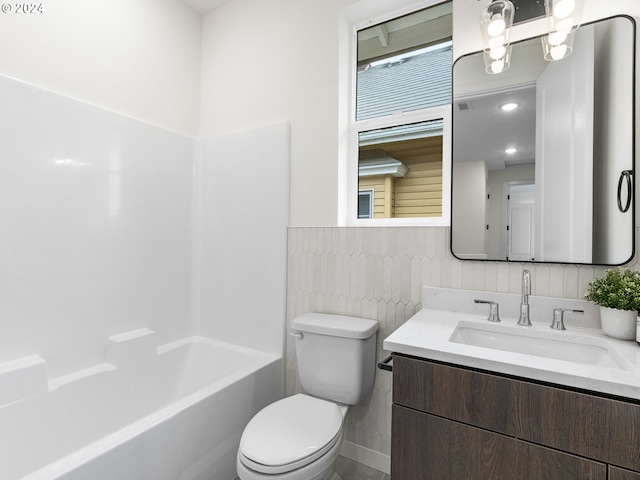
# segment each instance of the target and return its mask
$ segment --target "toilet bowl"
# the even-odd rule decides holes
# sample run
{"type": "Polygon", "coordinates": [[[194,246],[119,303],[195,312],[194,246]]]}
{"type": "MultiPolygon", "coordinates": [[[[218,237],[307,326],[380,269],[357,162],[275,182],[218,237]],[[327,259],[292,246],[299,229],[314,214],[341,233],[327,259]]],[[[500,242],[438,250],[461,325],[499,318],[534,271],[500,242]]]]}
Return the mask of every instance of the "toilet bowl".
{"type": "Polygon", "coordinates": [[[349,406],[359,403],[372,387],[375,370],[375,334],[378,329],[378,323],[372,320],[336,315],[310,313],[294,319],[291,332],[295,339],[299,378],[304,392],[285,398],[265,407],[252,418],[243,432],[237,456],[237,472],[240,480],[335,480],[334,475],[335,464],[342,446],[344,420],[349,406]]]}
{"type": "Polygon", "coordinates": [[[243,434],[237,458],[238,474],[242,480],[263,480],[267,479],[298,480],[330,480],[333,475],[334,466],[342,445],[343,429],[343,420],[349,407],[303,394],[297,394],[269,405],[255,416],[247,426],[243,434]]]}

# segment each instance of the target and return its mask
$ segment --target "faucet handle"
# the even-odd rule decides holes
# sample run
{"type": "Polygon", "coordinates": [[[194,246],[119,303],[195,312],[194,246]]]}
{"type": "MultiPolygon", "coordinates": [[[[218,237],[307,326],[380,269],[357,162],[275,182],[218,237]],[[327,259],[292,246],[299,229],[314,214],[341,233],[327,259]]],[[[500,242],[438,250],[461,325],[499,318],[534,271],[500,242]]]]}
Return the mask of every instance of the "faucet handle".
{"type": "Polygon", "coordinates": [[[572,309],[561,308],[557,308],[553,310],[553,319],[550,328],[557,330],[566,330],[564,323],[564,319],[563,316],[565,312],[569,312],[579,314],[584,314],[584,310],[572,309]]]}
{"type": "Polygon", "coordinates": [[[489,315],[487,320],[491,322],[500,322],[499,311],[499,307],[498,303],[491,301],[476,299],[474,299],[474,303],[485,304],[490,304],[490,310],[489,315]]]}

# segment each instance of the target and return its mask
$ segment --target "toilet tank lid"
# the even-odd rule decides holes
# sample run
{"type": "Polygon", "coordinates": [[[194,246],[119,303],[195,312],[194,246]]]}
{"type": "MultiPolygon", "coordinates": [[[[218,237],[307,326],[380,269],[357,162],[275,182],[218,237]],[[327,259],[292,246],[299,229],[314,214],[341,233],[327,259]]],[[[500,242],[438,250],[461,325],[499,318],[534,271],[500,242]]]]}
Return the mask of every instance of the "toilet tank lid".
{"type": "Polygon", "coordinates": [[[360,339],[366,339],[373,335],[378,329],[378,322],[374,320],[348,316],[320,313],[306,313],[294,319],[292,323],[292,328],[297,331],[349,338],[360,339]]]}

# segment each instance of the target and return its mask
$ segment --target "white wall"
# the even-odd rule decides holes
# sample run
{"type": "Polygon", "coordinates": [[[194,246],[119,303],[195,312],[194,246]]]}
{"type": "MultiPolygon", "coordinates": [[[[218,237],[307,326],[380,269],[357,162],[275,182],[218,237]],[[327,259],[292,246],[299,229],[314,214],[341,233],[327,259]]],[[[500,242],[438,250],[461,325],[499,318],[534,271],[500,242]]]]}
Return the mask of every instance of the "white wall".
{"type": "Polygon", "coordinates": [[[453,175],[459,180],[453,192],[452,204],[453,214],[462,227],[452,242],[452,248],[459,258],[486,258],[487,252],[487,233],[486,229],[487,221],[487,169],[485,161],[471,161],[467,162],[453,162],[453,175]]]}
{"type": "Polygon", "coordinates": [[[303,2],[295,0],[235,0],[224,4],[206,16],[203,23],[202,110],[201,134],[205,137],[285,121],[291,121],[292,187],[291,222],[301,224],[335,224],[337,212],[337,146],[338,92],[336,56],[338,52],[338,7],[341,1],[303,2]]]}
{"type": "Polygon", "coordinates": [[[188,135],[196,135],[198,131],[200,92],[200,17],[178,0],[53,0],[41,2],[46,10],[41,14],[26,14],[9,13],[0,15],[0,74],[7,75],[61,94],[188,135]]]}

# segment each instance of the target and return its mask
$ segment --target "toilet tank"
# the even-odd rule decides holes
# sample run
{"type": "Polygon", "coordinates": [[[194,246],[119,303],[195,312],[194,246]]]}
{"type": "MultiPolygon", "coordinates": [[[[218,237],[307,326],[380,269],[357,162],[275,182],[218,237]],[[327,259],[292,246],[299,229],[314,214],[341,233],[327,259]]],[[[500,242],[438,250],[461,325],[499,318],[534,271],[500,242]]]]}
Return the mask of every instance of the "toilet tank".
{"type": "Polygon", "coordinates": [[[296,354],[299,378],[304,391],[314,396],[349,405],[357,405],[367,394],[373,385],[375,366],[377,321],[348,316],[316,313],[308,313],[294,319],[292,323],[292,333],[296,338],[296,354]]]}

